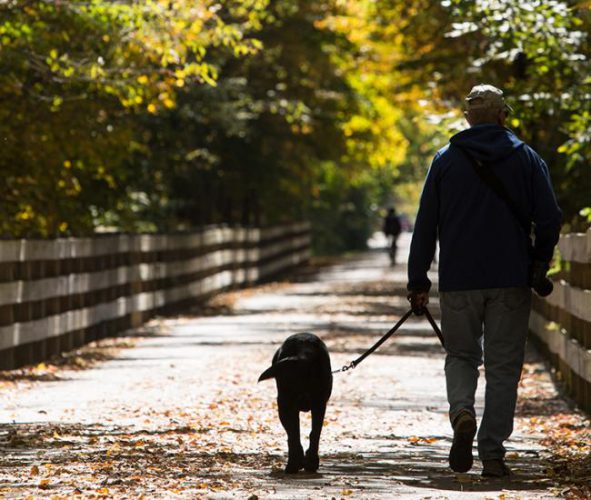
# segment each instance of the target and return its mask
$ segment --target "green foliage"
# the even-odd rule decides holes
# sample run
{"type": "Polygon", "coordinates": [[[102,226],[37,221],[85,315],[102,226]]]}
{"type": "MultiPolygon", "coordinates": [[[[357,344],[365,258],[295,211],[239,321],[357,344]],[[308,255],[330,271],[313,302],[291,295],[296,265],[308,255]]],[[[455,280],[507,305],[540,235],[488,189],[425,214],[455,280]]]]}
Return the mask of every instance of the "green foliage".
{"type": "Polygon", "coordinates": [[[314,186],[313,199],[310,209],[310,219],[312,223],[312,240],[314,252],[318,254],[334,254],[350,250],[357,250],[366,248],[367,239],[371,234],[375,221],[371,210],[372,200],[372,192],[375,188],[370,179],[352,183],[344,169],[332,162],[326,162],[319,173],[314,186]]]}
{"type": "Polygon", "coordinates": [[[562,207],[573,226],[585,220],[591,187],[588,166],[591,159],[591,111],[589,67],[588,35],[591,18],[585,3],[573,6],[561,1],[489,0],[485,1],[307,0],[127,0],[115,3],[109,0],[8,0],[0,3],[0,170],[5,181],[0,189],[0,234],[16,236],[90,233],[98,228],[133,230],[172,230],[216,222],[262,224],[305,218],[313,221],[316,249],[324,253],[363,247],[369,233],[378,228],[382,209],[392,204],[412,217],[430,158],[448,139],[449,132],[465,126],[461,119],[462,102],[471,85],[485,81],[503,88],[516,111],[509,124],[548,161],[562,207]]]}
{"type": "Polygon", "coordinates": [[[144,117],[143,126],[149,147],[138,155],[139,170],[133,186],[148,200],[144,216],[157,221],[159,226],[192,225],[215,222],[272,223],[302,218],[305,214],[312,182],[322,161],[337,161],[346,149],[339,124],[356,108],[349,97],[351,91],[327,54],[341,40],[332,33],[317,29],[314,21],[320,14],[319,5],[302,2],[278,2],[268,9],[267,23],[257,34],[265,49],[246,58],[236,59],[223,50],[212,51],[211,56],[217,60],[220,71],[215,87],[192,85],[178,91],[177,107],[155,115],[144,117]]]}
{"type": "Polygon", "coordinates": [[[580,216],[582,217],[586,224],[591,224],[591,207],[586,207],[582,209],[581,209],[579,213],[580,216]]]}
{"type": "Polygon", "coordinates": [[[119,2],[104,0],[56,2],[29,0],[3,2],[0,8],[0,133],[5,146],[0,157],[0,169],[5,180],[0,196],[0,233],[18,235],[52,235],[69,232],[78,234],[94,230],[93,216],[125,204],[129,186],[135,177],[134,167],[130,161],[136,152],[146,150],[143,131],[139,128],[138,115],[157,113],[175,106],[176,93],[186,85],[214,85],[218,69],[215,62],[206,59],[211,50],[221,50],[242,56],[256,52],[261,44],[246,33],[259,28],[267,2],[260,0],[227,1],[222,12],[216,2],[164,1],[159,0],[119,2]]]}
{"type": "MultiPolygon", "coordinates": [[[[440,6],[428,8],[431,14],[443,6],[450,18],[440,24],[438,32],[446,33],[439,43],[428,45],[412,67],[433,69],[426,64],[434,64],[435,74],[423,72],[415,73],[415,77],[431,83],[432,99],[444,112],[462,109],[462,99],[472,85],[484,82],[491,83],[503,89],[515,111],[508,124],[547,160],[566,221],[576,221],[580,207],[587,205],[591,190],[591,176],[588,168],[591,151],[589,131],[591,115],[589,96],[591,79],[582,76],[590,73],[588,37],[591,19],[588,6],[583,3],[574,6],[564,1],[546,1],[490,0],[475,2],[463,0],[444,0],[440,6]],[[460,73],[464,76],[460,79],[453,77],[460,73]]],[[[425,29],[424,21],[415,29],[425,29]]]]}

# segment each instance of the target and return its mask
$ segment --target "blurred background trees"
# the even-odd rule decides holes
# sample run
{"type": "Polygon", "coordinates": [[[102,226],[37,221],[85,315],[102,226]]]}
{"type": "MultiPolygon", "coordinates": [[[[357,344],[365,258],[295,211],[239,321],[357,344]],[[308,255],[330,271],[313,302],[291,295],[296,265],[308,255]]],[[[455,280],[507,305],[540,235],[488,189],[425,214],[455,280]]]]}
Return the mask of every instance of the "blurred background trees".
{"type": "Polygon", "coordinates": [[[331,252],[362,248],[383,212],[391,204],[412,217],[430,158],[463,124],[462,101],[472,85],[486,81],[504,89],[515,111],[509,125],[548,160],[566,222],[575,230],[591,211],[590,138],[591,114],[589,56],[590,2],[491,0],[478,1],[374,0],[154,0],[113,2],[109,0],[5,0],[0,3],[0,171],[4,180],[0,188],[0,234],[10,237],[80,235],[107,229],[131,231],[179,230],[211,223],[267,224],[298,219],[312,220],[316,251],[331,252]]]}

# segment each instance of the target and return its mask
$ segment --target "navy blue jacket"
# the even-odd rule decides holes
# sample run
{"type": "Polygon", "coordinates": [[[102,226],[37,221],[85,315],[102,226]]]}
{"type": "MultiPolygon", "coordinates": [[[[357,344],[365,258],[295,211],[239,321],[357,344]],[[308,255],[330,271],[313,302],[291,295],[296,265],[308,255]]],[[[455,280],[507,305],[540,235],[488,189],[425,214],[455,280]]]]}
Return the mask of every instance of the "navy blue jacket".
{"type": "Polygon", "coordinates": [[[409,290],[428,291],[431,285],[427,272],[433,259],[437,238],[440,245],[439,268],[439,290],[451,291],[528,286],[528,267],[532,259],[549,262],[558,239],[562,215],[553,192],[547,166],[537,153],[513,134],[509,129],[493,124],[473,126],[453,136],[448,144],[436,154],[426,177],[412,239],[408,266],[409,290]],[[529,249],[526,233],[505,202],[481,180],[467,156],[455,144],[469,151],[472,156],[486,163],[503,183],[508,194],[524,215],[534,223],[535,242],[532,255],[529,249]]]}

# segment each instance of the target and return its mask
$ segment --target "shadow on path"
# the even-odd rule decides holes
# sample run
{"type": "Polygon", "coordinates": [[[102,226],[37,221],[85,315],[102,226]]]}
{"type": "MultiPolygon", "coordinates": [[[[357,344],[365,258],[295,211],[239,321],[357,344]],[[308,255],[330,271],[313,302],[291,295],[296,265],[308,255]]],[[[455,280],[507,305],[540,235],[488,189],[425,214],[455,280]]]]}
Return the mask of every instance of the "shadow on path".
{"type": "MultiPolygon", "coordinates": [[[[549,420],[558,412],[566,413],[569,408],[559,394],[532,390],[547,382],[536,358],[528,353],[526,388],[532,391],[520,399],[518,411],[521,427],[511,441],[511,466],[517,474],[508,480],[482,480],[478,460],[470,474],[457,475],[448,470],[447,459],[451,434],[448,421],[443,370],[444,353],[425,318],[410,318],[398,332],[351,374],[336,377],[321,445],[321,466],[318,474],[284,475],[286,455],[285,436],[276,413],[274,384],[256,384],[257,375],[270,361],[276,347],[286,335],[309,329],[326,340],[336,369],[342,361],[354,359],[377,341],[407,309],[404,267],[386,268],[384,254],[370,253],[330,268],[314,269],[288,282],[223,295],[194,310],[195,315],[156,320],[143,332],[136,348],[103,354],[87,363],[98,368],[78,378],[56,380],[39,373],[2,382],[35,382],[20,393],[17,383],[7,402],[16,422],[0,424],[0,494],[13,497],[87,494],[97,496],[218,498],[342,498],[451,497],[457,492],[472,493],[473,499],[506,494],[521,498],[547,498],[550,493],[540,440],[524,430],[529,419],[549,420]],[[87,391],[71,396],[82,382],[87,391]],[[108,388],[95,397],[93,390],[108,388]]],[[[437,299],[430,310],[437,316],[437,299]]]]}

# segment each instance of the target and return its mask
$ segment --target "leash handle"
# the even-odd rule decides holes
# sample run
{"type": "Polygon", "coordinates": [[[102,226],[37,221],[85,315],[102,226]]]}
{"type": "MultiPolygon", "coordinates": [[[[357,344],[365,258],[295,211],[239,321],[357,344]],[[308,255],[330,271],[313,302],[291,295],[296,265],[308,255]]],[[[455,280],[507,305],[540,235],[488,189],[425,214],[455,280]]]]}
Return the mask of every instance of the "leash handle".
{"type": "MultiPolygon", "coordinates": [[[[409,309],[392,328],[371,347],[355,360],[339,369],[332,371],[332,374],[343,372],[353,369],[387,340],[391,335],[395,333],[412,314],[414,310],[409,309]]],[[[442,346],[444,347],[444,340],[441,331],[426,307],[422,309],[421,315],[424,313],[440,341],[442,346]]]]}

